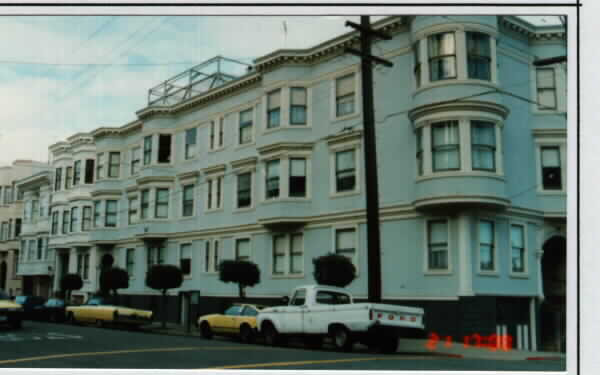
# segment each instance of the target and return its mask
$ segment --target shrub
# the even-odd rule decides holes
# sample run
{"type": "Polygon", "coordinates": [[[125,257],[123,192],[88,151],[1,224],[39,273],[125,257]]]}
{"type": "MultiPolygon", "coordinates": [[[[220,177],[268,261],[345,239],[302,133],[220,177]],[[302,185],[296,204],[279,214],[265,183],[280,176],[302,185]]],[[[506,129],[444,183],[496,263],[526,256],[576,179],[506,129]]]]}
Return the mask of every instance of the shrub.
{"type": "Polygon", "coordinates": [[[70,273],[63,276],[60,282],[60,288],[65,294],[65,298],[67,301],[70,300],[72,290],[78,290],[82,288],[83,284],[83,280],[79,274],[70,273]]]}
{"type": "Polygon", "coordinates": [[[313,275],[318,284],[335,286],[338,287],[344,287],[350,284],[356,277],[356,269],[351,260],[345,256],[337,254],[330,254],[319,257],[313,259],[314,270],[313,275]]]}
{"type": "Polygon", "coordinates": [[[151,267],[147,272],[145,282],[147,286],[153,289],[160,290],[162,294],[163,306],[163,316],[162,327],[166,328],[166,290],[180,287],[183,281],[183,275],[181,269],[174,265],[165,265],[159,264],[151,267]]]}
{"type": "Polygon", "coordinates": [[[110,267],[110,268],[103,270],[100,275],[100,290],[103,294],[112,291],[116,302],[117,292],[118,289],[124,289],[129,287],[129,277],[128,273],[124,269],[116,267],[110,267]]]}
{"type": "Polygon", "coordinates": [[[222,282],[228,283],[230,282],[238,284],[239,295],[241,299],[245,298],[245,288],[249,286],[253,286],[260,282],[260,270],[256,264],[248,261],[236,260],[225,260],[219,263],[219,277],[222,282]]]}

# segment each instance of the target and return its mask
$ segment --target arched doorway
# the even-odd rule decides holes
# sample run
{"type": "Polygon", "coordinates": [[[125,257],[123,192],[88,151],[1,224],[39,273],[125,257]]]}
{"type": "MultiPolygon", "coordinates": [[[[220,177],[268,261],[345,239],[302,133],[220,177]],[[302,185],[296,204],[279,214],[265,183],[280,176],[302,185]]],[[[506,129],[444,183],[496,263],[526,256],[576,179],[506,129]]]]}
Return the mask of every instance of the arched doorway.
{"type": "Polygon", "coordinates": [[[542,268],[543,288],[545,299],[540,308],[540,314],[541,342],[542,350],[564,352],[566,348],[566,239],[562,236],[553,236],[545,242],[543,247],[544,253],[542,259],[542,268]]]}
{"type": "Polygon", "coordinates": [[[6,288],[7,270],[7,265],[6,261],[2,261],[2,263],[0,263],[0,290],[4,290],[6,288]]]}

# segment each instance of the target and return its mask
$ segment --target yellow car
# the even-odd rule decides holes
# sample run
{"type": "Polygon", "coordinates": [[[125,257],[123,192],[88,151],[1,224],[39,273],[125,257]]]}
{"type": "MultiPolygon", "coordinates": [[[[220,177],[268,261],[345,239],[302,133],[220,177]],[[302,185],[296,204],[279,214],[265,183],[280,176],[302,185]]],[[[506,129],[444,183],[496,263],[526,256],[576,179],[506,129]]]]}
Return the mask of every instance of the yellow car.
{"type": "Polygon", "coordinates": [[[10,297],[7,294],[0,290],[0,325],[7,324],[13,328],[21,328],[22,324],[23,314],[23,309],[21,305],[16,303],[12,302],[10,297]]]}
{"type": "Polygon", "coordinates": [[[197,321],[201,336],[209,340],[213,335],[232,336],[239,338],[242,342],[249,343],[253,342],[256,336],[256,317],[260,311],[265,306],[245,304],[235,304],[230,307],[222,314],[215,314],[200,316],[197,321]]]}
{"type": "Polygon", "coordinates": [[[102,328],[106,323],[125,324],[137,326],[148,324],[152,322],[153,315],[152,311],[136,309],[132,308],[117,306],[110,304],[103,297],[92,297],[85,304],[78,306],[70,306],[66,308],[66,312],[67,321],[73,324],[81,322],[93,323],[102,328]]]}

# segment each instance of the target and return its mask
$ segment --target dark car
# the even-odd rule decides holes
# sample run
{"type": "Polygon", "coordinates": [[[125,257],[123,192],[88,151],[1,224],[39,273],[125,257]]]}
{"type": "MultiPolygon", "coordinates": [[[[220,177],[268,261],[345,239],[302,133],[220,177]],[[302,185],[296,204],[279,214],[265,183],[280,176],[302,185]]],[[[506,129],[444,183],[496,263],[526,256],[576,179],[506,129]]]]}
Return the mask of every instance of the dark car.
{"type": "Polygon", "coordinates": [[[24,319],[30,319],[28,320],[37,319],[39,312],[40,308],[42,307],[45,301],[44,297],[34,296],[16,296],[15,299],[15,303],[21,305],[23,309],[24,319]]]}
{"type": "Polygon", "coordinates": [[[44,321],[57,322],[64,322],[66,319],[65,309],[67,305],[64,300],[57,298],[51,298],[42,305],[36,308],[36,318],[44,321]]]}
{"type": "Polygon", "coordinates": [[[0,325],[4,325],[6,324],[14,328],[21,328],[21,324],[23,316],[23,311],[22,307],[18,304],[14,303],[8,295],[0,289],[0,325]]]}

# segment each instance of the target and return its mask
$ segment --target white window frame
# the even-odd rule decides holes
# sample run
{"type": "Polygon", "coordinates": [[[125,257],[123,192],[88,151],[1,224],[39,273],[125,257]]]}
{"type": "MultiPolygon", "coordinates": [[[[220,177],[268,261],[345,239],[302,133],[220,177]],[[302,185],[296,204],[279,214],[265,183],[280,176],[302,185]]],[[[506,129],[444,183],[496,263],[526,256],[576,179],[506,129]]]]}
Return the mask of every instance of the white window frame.
{"type": "Polygon", "coordinates": [[[219,151],[225,148],[224,144],[225,132],[225,115],[221,115],[215,117],[209,121],[208,120],[207,127],[208,134],[207,139],[207,148],[208,152],[212,152],[219,151]],[[214,136],[214,144],[211,144],[211,136],[214,136]],[[215,132],[216,133],[212,134],[213,130],[213,123],[215,132]],[[222,133],[222,139],[220,136],[222,133]]]}
{"type": "Polygon", "coordinates": [[[254,103],[239,109],[236,113],[236,138],[235,143],[237,147],[235,148],[242,148],[250,146],[255,144],[256,140],[256,136],[257,116],[258,106],[254,103]],[[252,109],[251,141],[245,143],[240,143],[240,121],[241,113],[252,109]]]}
{"type": "Polygon", "coordinates": [[[347,69],[338,72],[331,78],[330,87],[330,95],[331,99],[330,112],[330,122],[336,122],[360,116],[362,112],[362,103],[361,80],[360,68],[354,67],[351,69],[347,69]],[[354,112],[347,115],[337,116],[337,79],[342,78],[354,72],[355,78],[354,103],[354,112]]]}
{"type": "Polygon", "coordinates": [[[127,197],[127,225],[129,226],[138,224],[140,221],[141,201],[140,203],[141,195],[136,192],[137,193],[129,194],[127,197]],[[136,203],[135,211],[138,219],[132,220],[131,219],[132,207],[131,202],[132,200],[136,200],[137,204],[136,203]]]}
{"type": "Polygon", "coordinates": [[[181,194],[180,219],[189,219],[195,217],[197,213],[197,208],[198,200],[196,196],[197,192],[197,184],[194,182],[187,182],[181,184],[181,194]],[[193,190],[192,199],[192,211],[191,215],[184,215],[185,189],[191,185],[193,190]]]}
{"type": "Polygon", "coordinates": [[[119,151],[108,151],[107,154],[106,174],[105,178],[110,179],[119,179],[122,175],[121,171],[123,163],[122,157],[122,153],[119,151]],[[117,165],[117,174],[114,176],[110,176],[111,165],[111,155],[113,155],[114,154],[118,154],[119,161],[117,165]]]}
{"type": "Polygon", "coordinates": [[[545,137],[542,135],[534,135],[536,147],[535,151],[536,167],[537,193],[543,195],[565,195],[567,191],[568,173],[567,169],[568,167],[568,155],[566,133],[566,129],[563,136],[556,136],[556,135],[545,137]],[[543,184],[542,162],[541,157],[541,151],[542,147],[558,147],[560,153],[561,181],[562,185],[560,190],[556,189],[544,189],[543,184]]]}
{"type": "Polygon", "coordinates": [[[129,153],[130,161],[130,169],[129,167],[130,176],[135,176],[139,174],[141,169],[143,166],[143,150],[141,146],[137,145],[131,149],[129,153]],[[140,151],[139,152],[139,157],[137,167],[137,171],[134,167],[134,160],[136,160],[134,155],[136,150],[140,151]]]}
{"type": "Polygon", "coordinates": [[[360,242],[361,238],[360,233],[360,227],[358,223],[347,225],[340,225],[332,226],[331,233],[332,233],[331,248],[331,254],[337,254],[337,232],[351,229],[354,230],[355,236],[355,246],[354,257],[355,258],[351,259],[355,267],[356,272],[357,276],[359,274],[360,254],[360,242]]]}
{"type": "Polygon", "coordinates": [[[130,280],[134,280],[135,278],[136,255],[136,253],[137,249],[134,247],[132,248],[125,248],[125,271],[128,272],[129,278],[130,280]],[[131,249],[132,257],[132,271],[133,272],[129,273],[129,268],[128,255],[130,252],[131,249]]]}
{"type": "Polygon", "coordinates": [[[270,236],[271,240],[271,252],[270,256],[271,270],[271,278],[275,279],[284,278],[304,278],[306,269],[305,254],[305,241],[306,233],[299,230],[298,232],[274,233],[270,236]],[[294,235],[302,235],[302,246],[301,250],[302,254],[302,272],[298,273],[291,273],[292,257],[292,241],[294,235]],[[285,245],[283,260],[284,272],[280,273],[275,273],[275,264],[274,260],[275,248],[275,237],[283,237],[285,245]]]}
{"type": "Polygon", "coordinates": [[[483,216],[477,218],[477,240],[476,238],[477,249],[476,254],[477,252],[477,271],[479,275],[490,276],[499,276],[499,258],[498,254],[500,250],[498,246],[498,222],[491,217],[483,216]],[[481,268],[481,236],[480,226],[481,221],[487,221],[492,223],[493,227],[493,255],[494,268],[491,270],[485,270],[481,268]]]}
{"type": "Polygon", "coordinates": [[[530,97],[535,101],[531,105],[531,112],[537,115],[542,114],[553,114],[566,113],[568,104],[566,93],[568,83],[566,69],[559,63],[542,67],[541,69],[553,69],[554,71],[555,96],[556,100],[556,108],[540,109],[537,103],[538,99],[537,74],[537,67],[532,64],[530,66],[530,78],[531,85],[530,97]]]}
{"type": "Polygon", "coordinates": [[[526,222],[515,220],[509,220],[508,233],[508,258],[509,276],[513,278],[529,278],[529,262],[528,233],[528,223],[526,222]],[[523,250],[524,272],[517,272],[513,271],[512,262],[512,237],[511,239],[513,225],[516,226],[521,226],[523,229],[523,236],[524,246],[523,250]]]}
{"type": "Polygon", "coordinates": [[[249,251],[249,255],[247,261],[252,262],[254,253],[253,249],[253,245],[252,236],[250,235],[244,235],[240,236],[237,236],[233,238],[233,257],[234,261],[239,259],[238,254],[238,241],[248,241],[249,251]]]}
{"type": "Polygon", "coordinates": [[[423,257],[423,273],[426,275],[449,275],[453,273],[453,253],[452,249],[453,239],[452,231],[454,224],[450,217],[439,216],[441,217],[429,217],[424,220],[423,237],[424,248],[423,257]],[[445,221],[447,225],[447,257],[448,265],[447,269],[429,269],[429,222],[445,221]]]}
{"type": "Polygon", "coordinates": [[[362,154],[361,156],[362,146],[359,141],[356,141],[334,146],[330,146],[330,198],[334,198],[360,194],[362,181],[361,177],[362,169],[362,154]],[[344,151],[348,151],[353,149],[355,153],[355,186],[354,190],[341,192],[337,192],[336,165],[336,153],[344,151]]]}
{"type": "Polygon", "coordinates": [[[205,212],[208,213],[216,212],[224,210],[224,200],[225,174],[226,173],[222,172],[211,174],[206,176],[205,183],[206,184],[205,189],[205,212]],[[217,193],[221,194],[218,201],[220,204],[216,206],[217,198],[217,193]],[[212,195],[210,199],[211,207],[208,206],[209,202],[209,194],[212,195]],[[219,181],[220,179],[220,192],[219,192],[218,187],[219,181]]]}
{"type": "Polygon", "coordinates": [[[108,199],[104,199],[103,222],[103,228],[108,229],[118,229],[120,226],[119,213],[120,199],[115,197],[116,198],[108,199]],[[107,222],[106,222],[108,215],[108,201],[115,201],[116,203],[115,216],[115,226],[107,226],[107,222]]]}
{"type": "Polygon", "coordinates": [[[197,126],[192,126],[194,127],[189,127],[185,129],[182,131],[183,139],[183,148],[182,153],[183,151],[182,159],[183,161],[187,161],[195,159],[199,154],[199,132],[200,128],[197,126]],[[187,132],[193,130],[194,128],[196,133],[195,136],[195,144],[194,142],[195,147],[194,151],[188,157],[187,152],[188,145],[187,140],[187,132]]]}
{"type": "Polygon", "coordinates": [[[260,129],[262,134],[267,134],[284,129],[288,129],[292,128],[297,129],[311,128],[312,126],[311,104],[312,98],[312,89],[307,82],[291,81],[283,85],[270,86],[264,89],[264,94],[262,98],[260,106],[262,109],[261,113],[264,114],[265,120],[260,129]],[[302,88],[306,90],[306,124],[292,124],[291,119],[291,110],[292,106],[291,99],[292,88],[302,88]],[[268,95],[276,90],[280,90],[280,126],[268,129],[267,125],[268,95]]]}
{"type": "Polygon", "coordinates": [[[203,249],[202,256],[203,254],[203,273],[210,275],[216,275],[220,272],[217,268],[218,264],[223,259],[222,255],[223,253],[222,242],[220,238],[211,238],[204,240],[203,249]],[[209,264],[206,263],[207,255],[208,250],[208,258],[209,264]],[[215,259],[217,260],[217,264],[215,264],[215,259]]]}
{"type": "Polygon", "coordinates": [[[256,182],[255,184],[256,172],[255,167],[250,169],[246,169],[236,170],[234,174],[234,180],[233,202],[234,212],[240,212],[249,211],[254,209],[256,205],[256,182]],[[238,179],[239,175],[245,174],[250,172],[250,205],[247,207],[238,207],[238,179]]]}
{"type": "MultiPolygon", "coordinates": [[[[158,186],[151,189],[150,201],[153,202],[153,205],[150,205],[151,209],[151,218],[158,221],[166,221],[173,217],[171,213],[172,207],[171,200],[172,190],[170,187],[162,186],[158,186]],[[157,217],[158,197],[158,190],[167,190],[167,203],[166,201],[167,209],[167,217],[157,217]]],[[[141,201],[140,203],[140,209],[141,207],[141,201]]]]}
{"type": "Polygon", "coordinates": [[[186,241],[188,242],[183,242],[179,244],[178,249],[179,250],[178,265],[181,268],[183,277],[186,280],[193,279],[193,254],[194,250],[193,243],[190,241],[186,241]],[[190,255],[189,259],[190,265],[190,273],[188,274],[183,273],[183,269],[181,267],[181,263],[182,259],[184,259],[182,255],[183,253],[183,247],[189,245],[190,249],[190,255]]]}

